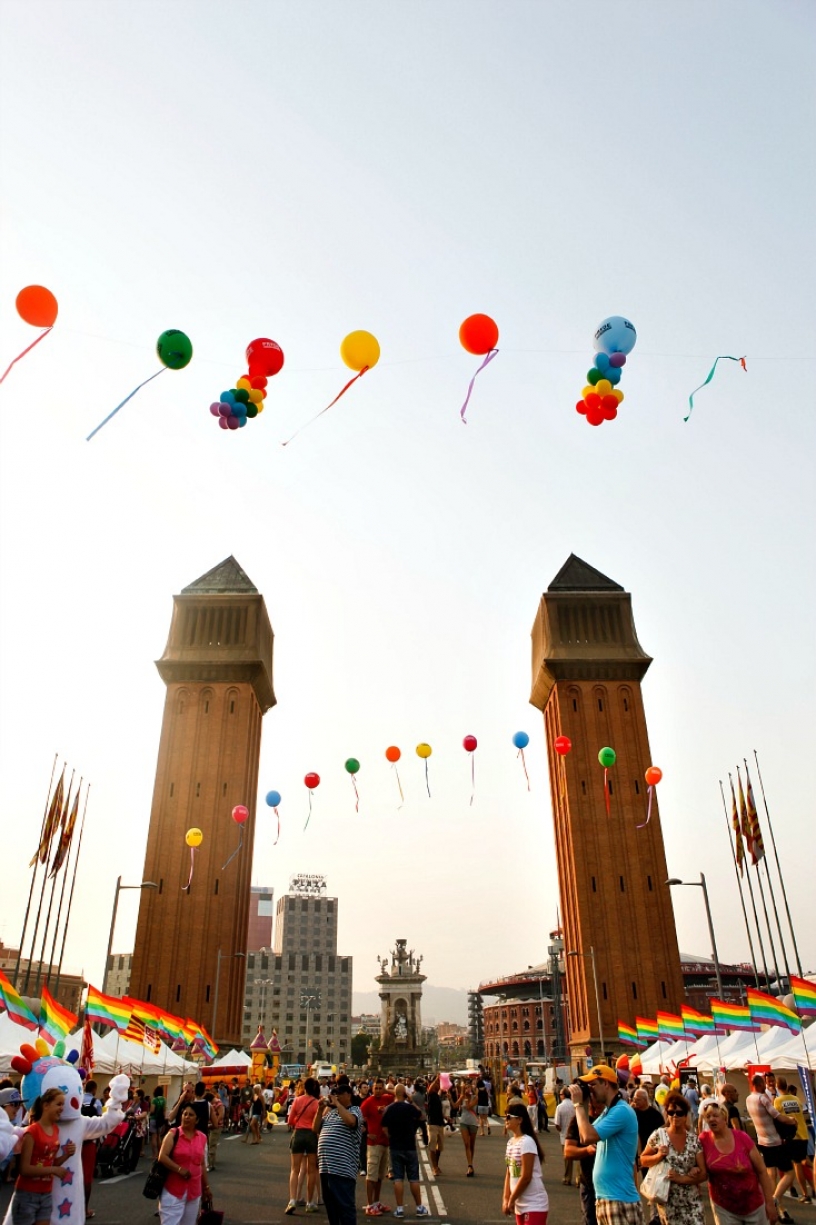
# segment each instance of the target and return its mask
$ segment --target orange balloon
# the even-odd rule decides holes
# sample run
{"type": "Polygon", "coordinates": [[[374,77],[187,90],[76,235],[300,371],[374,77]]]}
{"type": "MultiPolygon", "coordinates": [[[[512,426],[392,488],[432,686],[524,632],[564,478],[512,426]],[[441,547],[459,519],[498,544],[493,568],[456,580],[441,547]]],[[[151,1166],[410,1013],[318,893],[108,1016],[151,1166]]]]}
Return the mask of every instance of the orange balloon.
{"type": "Polygon", "coordinates": [[[401,757],[401,750],[396,746],[391,746],[385,750],[385,755],[388,761],[395,764],[401,757]]]}
{"type": "Polygon", "coordinates": [[[31,285],[21,290],[16,299],[16,309],[23,320],[34,327],[52,327],[56,320],[58,312],[58,303],[53,293],[45,287],[37,285],[31,285]]]}
{"type": "Polygon", "coordinates": [[[648,786],[655,786],[662,780],[662,769],[652,766],[645,771],[645,780],[648,786]]]}
{"type": "Polygon", "coordinates": [[[484,314],[474,314],[466,319],[460,327],[459,334],[460,342],[465,350],[474,355],[485,355],[497,346],[499,335],[498,327],[492,318],[484,314]]]}

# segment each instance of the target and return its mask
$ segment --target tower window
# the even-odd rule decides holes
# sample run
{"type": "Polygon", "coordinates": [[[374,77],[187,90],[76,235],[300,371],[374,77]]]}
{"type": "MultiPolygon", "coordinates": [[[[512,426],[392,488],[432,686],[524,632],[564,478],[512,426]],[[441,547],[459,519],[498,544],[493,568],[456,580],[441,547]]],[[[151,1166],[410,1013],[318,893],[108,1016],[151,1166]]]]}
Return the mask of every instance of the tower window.
{"type": "Polygon", "coordinates": [[[607,985],[604,981],[602,984],[602,991],[604,1000],[608,999],[607,985]]]}
{"type": "Polygon", "coordinates": [[[148,984],[147,988],[146,997],[147,1001],[150,1001],[151,997],[152,988],[152,984],[148,984]]]}
{"type": "Polygon", "coordinates": [[[625,893],[625,886],[624,879],[623,875],[620,875],[619,878],[620,891],[625,893]]]}
{"type": "Polygon", "coordinates": [[[665,1000],[667,998],[667,994],[665,981],[661,981],[661,985],[662,995],[665,1000]]]}
{"type": "Polygon", "coordinates": [[[226,796],[227,792],[227,783],[223,784],[222,792],[223,796],[226,796]]]}
{"type": "Polygon", "coordinates": [[[234,700],[230,700],[230,707],[229,714],[234,714],[235,704],[234,700]]]}
{"type": "Polygon", "coordinates": [[[600,697],[598,700],[598,710],[602,712],[603,710],[603,701],[600,697]]]}
{"type": "Polygon", "coordinates": [[[647,875],[647,883],[649,891],[653,891],[653,884],[651,875],[647,875]]]}
{"type": "Polygon", "coordinates": [[[209,700],[206,700],[204,704],[204,713],[208,715],[209,709],[209,700]]]}
{"type": "Polygon", "coordinates": [[[613,784],[611,779],[608,779],[608,790],[610,797],[613,793],[613,784]]]}
{"type": "Polygon", "coordinates": [[[623,707],[625,712],[628,712],[629,708],[628,704],[628,700],[625,696],[623,699],[623,707]]]}
{"type": "Polygon", "coordinates": [[[214,894],[218,896],[219,888],[219,882],[218,878],[216,878],[214,886],[214,894]]]}
{"type": "Polygon", "coordinates": [[[573,711],[577,712],[578,707],[577,706],[577,699],[573,698],[573,703],[572,701],[573,707],[573,711]]]}
{"type": "Polygon", "coordinates": [[[581,780],[582,794],[586,795],[587,791],[586,790],[586,784],[585,780],[581,780]]]}
{"type": "Polygon", "coordinates": [[[163,891],[163,878],[160,878],[158,893],[161,894],[163,891]]]}
{"type": "Polygon", "coordinates": [[[201,786],[200,782],[196,784],[196,798],[200,798],[200,786],[201,786]]]}
{"type": "Polygon", "coordinates": [[[633,999],[637,999],[637,987],[635,982],[632,982],[632,989],[633,999]]]}
{"type": "Polygon", "coordinates": [[[210,998],[210,987],[211,986],[207,985],[206,990],[206,1002],[208,1002],[209,1004],[210,998]]]}
{"type": "Polygon", "coordinates": [[[169,792],[170,797],[172,798],[174,793],[174,783],[171,782],[169,792]]]}
{"type": "Polygon", "coordinates": [[[593,892],[597,892],[596,878],[597,877],[593,876],[591,878],[591,882],[592,890],[593,892]]]}
{"type": "Polygon", "coordinates": [[[176,998],[176,1002],[180,1002],[181,990],[181,985],[179,984],[177,985],[176,998]]]}
{"type": "Polygon", "coordinates": [[[638,780],[634,780],[634,786],[636,794],[640,794],[639,788],[639,784],[638,780]]]}

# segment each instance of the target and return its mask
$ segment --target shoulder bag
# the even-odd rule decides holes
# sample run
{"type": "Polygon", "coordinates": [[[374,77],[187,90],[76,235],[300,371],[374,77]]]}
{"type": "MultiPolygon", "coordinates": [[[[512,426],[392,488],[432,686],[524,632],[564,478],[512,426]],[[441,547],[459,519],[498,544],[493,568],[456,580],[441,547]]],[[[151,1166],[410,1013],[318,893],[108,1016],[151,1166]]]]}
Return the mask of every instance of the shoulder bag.
{"type": "MultiPolygon", "coordinates": [[[[163,1190],[167,1178],[171,1171],[157,1159],[152,1164],[143,1188],[143,1196],[151,1200],[157,1200],[163,1190]]],[[[174,1150],[178,1136],[178,1128],[174,1128],[172,1144],[170,1150],[170,1155],[174,1150]]]]}

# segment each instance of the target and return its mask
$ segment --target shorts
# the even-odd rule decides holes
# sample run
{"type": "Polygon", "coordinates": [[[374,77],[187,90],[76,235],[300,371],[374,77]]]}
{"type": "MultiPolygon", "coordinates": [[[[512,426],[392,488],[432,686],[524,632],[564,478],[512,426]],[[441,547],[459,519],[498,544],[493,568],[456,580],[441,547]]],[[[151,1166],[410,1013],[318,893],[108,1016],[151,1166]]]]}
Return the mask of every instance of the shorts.
{"type": "Polygon", "coordinates": [[[775,1168],[781,1173],[789,1172],[792,1168],[792,1161],[788,1142],[781,1142],[777,1145],[757,1145],[759,1151],[763,1158],[766,1168],[775,1168]]]}
{"type": "Polygon", "coordinates": [[[712,1201],[711,1206],[716,1225],[767,1225],[768,1220],[764,1204],[752,1212],[736,1215],[723,1208],[712,1201]]]}
{"type": "Polygon", "coordinates": [[[388,1167],[388,1150],[385,1145],[369,1144],[366,1151],[366,1179],[371,1182],[377,1182],[385,1179],[388,1167]]]}
{"type": "Polygon", "coordinates": [[[290,1140],[290,1151],[294,1154],[317,1154],[318,1136],[310,1127],[294,1128],[290,1140]]]}
{"type": "Polygon", "coordinates": [[[478,1125],[471,1124],[467,1122],[460,1122],[459,1127],[462,1132],[469,1132],[472,1136],[476,1136],[478,1129],[478,1125]]]}
{"type": "Polygon", "coordinates": [[[431,1151],[442,1152],[444,1147],[444,1125],[429,1125],[429,1142],[428,1146],[431,1151]]]}
{"type": "Polygon", "coordinates": [[[50,1220],[52,1212],[52,1191],[42,1193],[19,1190],[15,1190],[11,1205],[11,1220],[14,1225],[32,1225],[39,1220],[50,1220]]]}
{"type": "Polygon", "coordinates": [[[410,1182],[419,1182],[419,1162],[417,1150],[399,1150],[391,1149],[391,1162],[394,1181],[402,1181],[406,1179],[410,1182]]]}
{"type": "Polygon", "coordinates": [[[596,1199],[596,1219],[599,1225],[643,1225],[643,1216],[642,1201],[632,1202],[596,1199]]]}
{"type": "Polygon", "coordinates": [[[515,1213],[516,1225],[547,1225],[548,1211],[532,1211],[532,1212],[515,1213]]]}
{"type": "Polygon", "coordinates": [[[808,1141],[805,1139],[792,1139],[787,1145],[790,1158],[792,1162],[798,1164],[804,1162],[807,1157],[808,1141]]]}
{"type": "MultiPolygon", "coordinates": [[[[480,1116],[489,1116],[489,1106],[483,1106],[479,1105],[481,1106],[477,1106],[477,1114],[480,1116]]],[[[536,1213],[532,1215],[537,1215],[536,1213]]]]}

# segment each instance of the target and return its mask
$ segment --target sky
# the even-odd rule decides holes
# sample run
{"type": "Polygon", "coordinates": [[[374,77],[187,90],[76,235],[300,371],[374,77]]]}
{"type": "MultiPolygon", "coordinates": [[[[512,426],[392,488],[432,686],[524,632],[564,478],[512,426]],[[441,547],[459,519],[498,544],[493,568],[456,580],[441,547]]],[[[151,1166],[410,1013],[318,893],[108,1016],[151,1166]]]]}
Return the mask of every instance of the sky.
{"type": "MultiPolygon", "coordinates": [[[[275,634],[275,707],[264,718],[259,793],[282,792],[280,842],[271,810],[260,805],[252,880],[283,892],[293,872],[321,872],[340,901],[340,951],[355,956],[355,990],[371,990],[377,960],[401,936],[422,954],[430,983],[461,989],[543,960],[559,907],[542,715],[530,706],[530,631],[541,594],[572,551],[630,590],[640,642],[654,660],[643,686],[670,874],[689,880],[706,872],[722,960],[748,958],[717,781],[758,750],[805,970],[816,970],[816,907],[813,900],[814,472],[814,176],[813,5],[803,3],[425,3],[51,3],[5,0],[0,8],[0,366],[36,336],[14,311],[19,288],[46,284],[61,303],[57,327],[0,386],[0,796],[4,863],[0,939],[16,946],[54,754],[92,783],[65,964],[100,986],[115,880],[140,881],[165,690],[153,664],[165,646],[174,593],[232,553],[264,595],[275,634]],[[576,412],[599,321],[623,313],[638,327],[618,419],[593,430],[576,412]],[[255,336],[275,337],[287,357],[260,416],[237,433],[219,431],[208,405],[244,371],[244,349],[255,336]],[[328,403],[350,376],[339,357],[341,338],[360,327],[377,335],[381,363],[285,449],[280,444],[328,403]],[[84,438],[124,396],[158,369],[154,342],[167,327],[183,328],[195,345],[191,366],[150,383],[89,443],[84,438]],[[459,323],[478,310],[498,321],[500,354],[478,378],[464,427],[458,413],[477,361],[458,345],[459,323]],[[718,354],[747,355],[747,371],[723,362],[686,423],[687,400],[718,354]],[[529,793],[511,736],[529,733],[529,793]],[[404,806],[383,750],[400,745],[404,806]],[[478,737],[474,802],[462,737],[478,737]],[[322,775],[308,830],[305,772],[322,775]],[[414,745],[431,743],[429,799],[414,745]],[[358,815],[343,761],[360,759],[358,815]]],[[[698,889],[673,896],[681,950],[707,955],[710,944],[698,889]]],[[[122,893],[114,950],[132,948],[139,894],[122,893]]]]}

